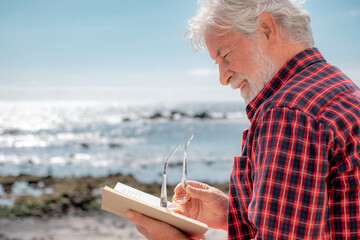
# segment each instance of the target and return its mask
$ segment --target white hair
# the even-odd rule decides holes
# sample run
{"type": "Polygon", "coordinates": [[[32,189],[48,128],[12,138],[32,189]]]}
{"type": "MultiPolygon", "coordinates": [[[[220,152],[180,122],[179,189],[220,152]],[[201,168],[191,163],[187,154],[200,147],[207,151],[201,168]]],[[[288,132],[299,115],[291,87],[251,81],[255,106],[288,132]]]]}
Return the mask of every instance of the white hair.
{"type": "Polygon", "coordinates": [[[186,34],[186,38],[190,40],[191,44],[194,48],[202,48],[206,47],[204,38],[208,30],[212,27],[222,30],[224,34],[229,31],[241,31],[250,37],[257,38],[255,33],[260,23],[257,16],[265,12],[271,14],[280,28],[280,32],[289,39],[292,43],[303,43],[312,48],[314,44],[310,22],[310,17],[308,12],[301,7],[304,1],[292,0],[198,0],[199,8],[196,16],[189,20],[189,30],[186,34]]]}

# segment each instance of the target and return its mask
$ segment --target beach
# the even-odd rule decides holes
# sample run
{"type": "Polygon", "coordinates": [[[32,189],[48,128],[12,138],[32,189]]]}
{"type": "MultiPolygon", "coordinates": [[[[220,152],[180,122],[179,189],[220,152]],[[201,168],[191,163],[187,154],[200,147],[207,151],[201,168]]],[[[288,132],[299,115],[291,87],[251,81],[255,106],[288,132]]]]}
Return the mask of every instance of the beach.
{"type": "MultiPolygon", "coordinates": [[[[249,124],[245,114],[240,105],[231,103],[212,103],[146,104],[75,102],[0,102],[0,181],[0,239],[32,239],[145,239],[136,230],[135,226],[127,220],[101,210],[101,188],[105,186],[114,187],[118,181],[155,196],[160,196],[160,185],[165,159],[178,142],[182,145],[169,162],[167,174],[168,192],[168,200],[171,200],[173,189],[181,180],[184,152],[183,147],[190,135],[195,135],[187,151],[188,171],[188,179],[204,182],[218,188],[227,193],[229,177],[231,171],[233,156],[240,153],[242,132],[249,124]]],[[[208,239],[226,239],[226,231],[210,229],[206,235],[208,239]]]]}
{"type": "MultiPolygon", "coordinates": [[[[86,239],[145,239],[141,234],[137,232],[135,225],[126,219],[101,210],[101,193],[100,189],[106,185],[112,187],[119,181],[156,196],[160,195],[160,184],[156,183],[148,184],[141,183],[131,176],[118,174],[106,177],[92,178],[94,177],[71,178],[65,178],[43,177],[27,175],[23,175],[15,177],[0,177],[0,183],[4,191],[2,200],[12,200],[14,205],[0,206],[0,240],[28,240],[86,239]],[[19,182],[23,183],[22,192],[14,189],[19,182]],[[33,193],[37,193],[41,190],[52,189],[52,191],[38,195],[33,193]]],[[[226,239],[226,231],[210,229],[206,235],[208,239],[226,239]]],[[[228,193],[228,183],[214,184],[208,183],[228,193]]],[[[169,185],[168,190],[169,194],[168,198],[171,199],[174,185],[169,185]]]]}
{"type": "MultiPolygon", "coordinates": [[[[127,239],[135,240],[146,239],[136,229],[135,225],[126,219],[117,216],[109,213],[100,212],[96,214],[90,214],[82,216],[70,215],[58,217],[43,218],[35,217],[31,217],[19,219],[10,219],[4,218],[0,219],[0,239],[3,240],[41,240],[61,240],[65,239],[70,240],[91,240],[100,239],[104,240],[127,239]]],[[[217,240],[226,239],[227,233],[222,230],[209,229],[205,236],[209,239],[217,240]]]]}

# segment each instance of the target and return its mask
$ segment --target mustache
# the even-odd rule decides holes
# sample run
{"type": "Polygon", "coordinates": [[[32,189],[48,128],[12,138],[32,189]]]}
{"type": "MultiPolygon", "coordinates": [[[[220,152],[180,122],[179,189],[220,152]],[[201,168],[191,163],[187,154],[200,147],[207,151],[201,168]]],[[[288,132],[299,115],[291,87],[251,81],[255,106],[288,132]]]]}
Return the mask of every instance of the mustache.
{"type": "Polygon", "coordinates": [[[246,79],[248,79],[246,75],[240,73],[236,73],[232,78],[230,82],[231,87],[234,89],[236,89],[238,87],[239,83],[245,80],[246,79]]]}

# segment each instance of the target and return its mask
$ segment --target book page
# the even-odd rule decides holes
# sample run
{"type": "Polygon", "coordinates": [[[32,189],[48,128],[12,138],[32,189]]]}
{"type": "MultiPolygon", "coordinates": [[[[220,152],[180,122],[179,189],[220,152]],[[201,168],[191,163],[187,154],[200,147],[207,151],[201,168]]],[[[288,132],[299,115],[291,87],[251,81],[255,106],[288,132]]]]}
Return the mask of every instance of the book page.
{"type": "MultiPolygon", "coordinates": [[[[152,195],[139,190],[118,182],[115,187],[114,189],[121,192],[122,193],[141,201],[151,205],[159,207],[160,205],[160,198],[156,197],[152,195]]],[[[168,202],[168,205],[172,203],[168,202]]]]}

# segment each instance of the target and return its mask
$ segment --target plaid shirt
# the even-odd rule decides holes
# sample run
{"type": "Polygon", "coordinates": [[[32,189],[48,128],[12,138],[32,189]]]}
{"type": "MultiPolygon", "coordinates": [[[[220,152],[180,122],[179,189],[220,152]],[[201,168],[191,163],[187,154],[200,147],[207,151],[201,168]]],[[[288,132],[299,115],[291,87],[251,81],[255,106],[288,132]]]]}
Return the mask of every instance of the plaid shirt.
{"type": "Polygon", "coordinates": [[[228,222],[229,230],[229,239],[360,239],[360,89],[342,72],[332,65],[328,64],[315,47],[301,52],[286,64],[246,108],[251,125],[243,134],[242,156],[235,157],[230,183],[228,222]]]}

